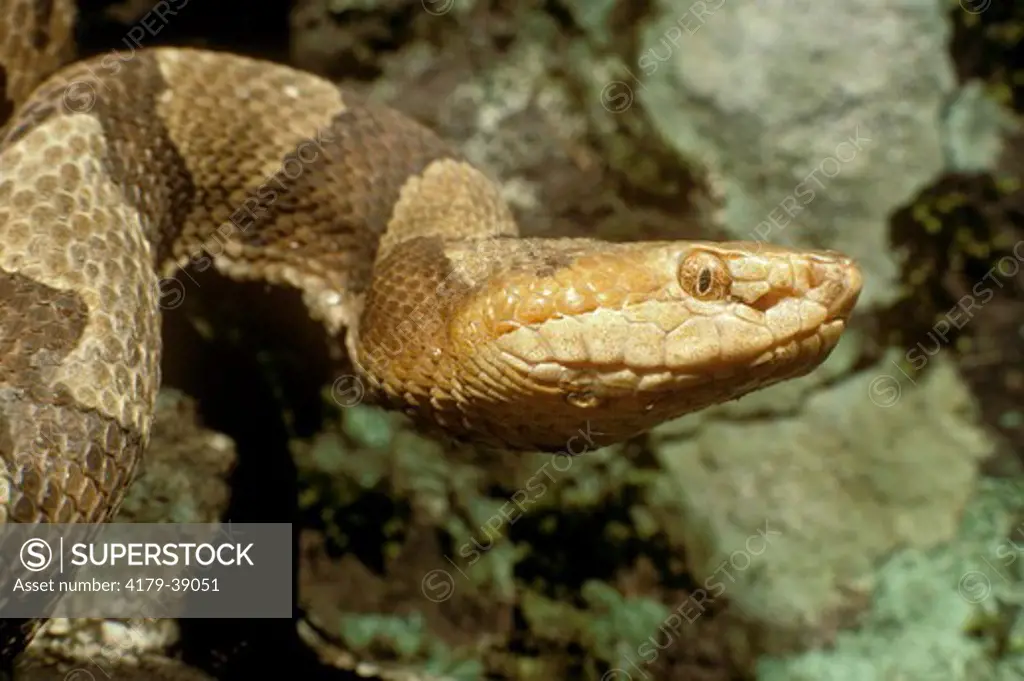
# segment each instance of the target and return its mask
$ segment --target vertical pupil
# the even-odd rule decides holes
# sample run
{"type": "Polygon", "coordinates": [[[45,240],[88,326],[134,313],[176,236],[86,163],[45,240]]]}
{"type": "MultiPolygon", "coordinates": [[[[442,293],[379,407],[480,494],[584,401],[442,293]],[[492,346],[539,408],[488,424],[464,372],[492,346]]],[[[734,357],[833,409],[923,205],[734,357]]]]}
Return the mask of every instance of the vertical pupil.
{"type": "Polygon", "coordinates": [[[701,294],[705,294],[710,289],[712,281],[712,276],[710,270],[707,268],[703,268],[700,272],[698,280],[698,290],[701,294]]]}

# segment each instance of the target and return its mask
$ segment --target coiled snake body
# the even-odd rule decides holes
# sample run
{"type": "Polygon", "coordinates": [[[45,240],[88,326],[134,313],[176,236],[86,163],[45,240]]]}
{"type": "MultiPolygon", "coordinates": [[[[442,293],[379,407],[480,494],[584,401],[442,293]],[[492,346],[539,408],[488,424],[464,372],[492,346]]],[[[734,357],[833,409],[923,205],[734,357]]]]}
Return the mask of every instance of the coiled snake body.
{"type": "Polygon", "coordinates": [[[316,75],[236,55],[188,49],[158,48],[76,62],[33,89],[33,75],[64,58],[72,14],[66,2],[0,1],[0,95],[18,105],[0,141],[0,522],[104,522],[116,511],[145,448],[160,377],[160,301],[183,292],[172,276],[201,256],[229,277],[298,288],[312,316],[345,345],[371,398],[465,439],[530,450],[556,450],[589,423],[608,445],[678,416],[813,370],[834,348],[860,290],[860,272],[850,260],[833,252],[783,249],[755,243],[670,242],[614,244],[590,239],[523,239],[495,184],[429,131],[386,107],[347,93],[316,75]]]}

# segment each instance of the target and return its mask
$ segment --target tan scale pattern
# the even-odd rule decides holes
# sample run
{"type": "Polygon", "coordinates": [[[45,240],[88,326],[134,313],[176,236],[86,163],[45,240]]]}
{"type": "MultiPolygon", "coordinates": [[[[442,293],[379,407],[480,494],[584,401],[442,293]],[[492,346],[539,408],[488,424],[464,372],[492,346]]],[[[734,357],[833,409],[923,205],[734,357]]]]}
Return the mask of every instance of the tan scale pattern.
{"type": "Polygon", "coordinates": [[[106,141],[103,130],[95,118],[81,114],[56,118],[28,132],[16,147],[0,151],[2,164],[19,169],[0,180],[0,271],[21,275],[58,290],[72,292],[79,296],[88,315],[79,341],[59,364],[53,365],[46,376],[49,387],[64,389],[77,404],[117,421],[122,427],[144,434],[159,378],[156,278],[152,269],[149,242],[143,237],[142,218],[126,201],[97,158],[106,141]],[[68,155],[66,149],[78,147],[85,152],[79,156],[68,155]]]}
{"type": "Polygon", "coordinates": [[[0,132],[14,108],[22,104],[39,83],[41,78],[55,71],[70,59],[73,53],[72,33],[74,22],[74,0],[39,0],[35,2],[13,1],[0,4],[4,16],[0,21],[0,132]]]}
{"type": "MultiPolygon", "coordinates": [[[[588,432],[601,447],[634,435],[669,419],[811,371],[832,352],[862,286],[856,265],[839,254],[744,243],[673,242],[617,244],[585,239],[523,239],[495,184],[430,131],[391,109],[340,90],[314,75],[241,56],[190,49],[159,48],[81,61],[44,80],[6,124],[0,146],[0,522],[102,522],[115,513],[145,448],[160,374],[159,276],[174,276],[180,267],[215,267],[229,276],[297,287],[313,315],[347,347],[369,396],[453,437],[515,449],[562,450],[588,432]]],[[[20,103],[70,39],[71,9],[67,0],[0,0],[0,95],[20,103]]],[[[0,623],[0,662],[22,643],[34,623],[0,623]]]]}

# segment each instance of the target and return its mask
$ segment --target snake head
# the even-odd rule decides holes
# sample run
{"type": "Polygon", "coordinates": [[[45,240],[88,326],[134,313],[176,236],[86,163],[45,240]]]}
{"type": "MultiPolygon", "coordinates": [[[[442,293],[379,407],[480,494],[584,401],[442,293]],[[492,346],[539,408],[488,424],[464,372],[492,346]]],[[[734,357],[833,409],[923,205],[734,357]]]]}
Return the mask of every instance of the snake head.
{"type": "Polygon", "coordinates": [[[737,398],[753,391],[810,372],[828,357],[841,336],[862,287],[861,272],[852,260],[834,252],[791,249],[746,242],[656,242],[615,244],[586,240],[500,240],[489,249],[449,249],[445,256],[463,272],[439,333],[419,351],[436,355],[433,369],[419,373],[431,385],[417,394],[402,387],[421,413],[428,404],[434,419],[456,436],[514,449],[552,451],[579,449],[585,432],[589,448],[603,447],[641,433],[669,419],[737,398]]]}

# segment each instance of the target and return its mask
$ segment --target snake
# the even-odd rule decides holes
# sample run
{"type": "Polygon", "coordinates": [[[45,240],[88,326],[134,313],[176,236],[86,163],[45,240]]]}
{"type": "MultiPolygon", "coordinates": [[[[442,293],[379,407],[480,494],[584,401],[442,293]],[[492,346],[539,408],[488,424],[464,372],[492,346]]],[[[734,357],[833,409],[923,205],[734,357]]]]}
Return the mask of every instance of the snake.
{"type": "Polygon", "coordinates": [[[827,358],[842,336],[861,290],[862,272],[853,259],[833,250],[778,246],[761,241],[678,240],[636,241],[524,236],[498,182],[428,128],[398,110],[292,66],[226,51],[164,46],[139,47],[74,61],[73,0],[0,0],[0,419],[0,523],[104,523],[115,514],[146,450],[161,374],[161,318],[174,298],[200,294],[181,273],[207,267],[232,280],[296,289],[309,316],[347,356],[364,402],[404,413],[419,427],[462,441],[517,451],[560,452],[575,435],[588,431],[601,448],[644,433],[667,421],[809,373],[827,358]]]}

